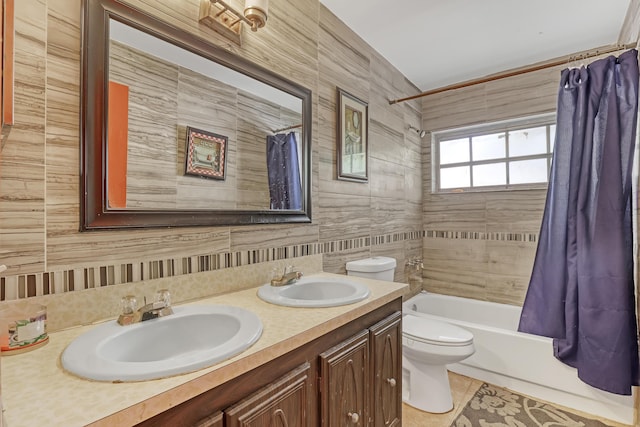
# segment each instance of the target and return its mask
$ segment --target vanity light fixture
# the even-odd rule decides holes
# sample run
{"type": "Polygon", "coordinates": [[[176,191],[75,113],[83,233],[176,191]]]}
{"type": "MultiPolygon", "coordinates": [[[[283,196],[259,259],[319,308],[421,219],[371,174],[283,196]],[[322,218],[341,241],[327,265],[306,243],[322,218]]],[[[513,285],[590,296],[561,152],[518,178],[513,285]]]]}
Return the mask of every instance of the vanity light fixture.
{"type": "Polygon", "coordinates": [[[265,26],[268,16],[268,0],[245,0],[244,12],[238,11],[227,2],[229,0],[201,0],[200,7],[200,22],[212,28],[216,31],[234,40],[239,44],[240,38],[241,22],[248,24],[253,32],[265,26]]]}
{"type": "Polygon", "coordinates": [[[250,22],[251,30],[255,32],[259,28],[261,28],[265,26],[268,16],[268,0],[245,0],[244,17],[246,18],[245,22],[250,22]]]}

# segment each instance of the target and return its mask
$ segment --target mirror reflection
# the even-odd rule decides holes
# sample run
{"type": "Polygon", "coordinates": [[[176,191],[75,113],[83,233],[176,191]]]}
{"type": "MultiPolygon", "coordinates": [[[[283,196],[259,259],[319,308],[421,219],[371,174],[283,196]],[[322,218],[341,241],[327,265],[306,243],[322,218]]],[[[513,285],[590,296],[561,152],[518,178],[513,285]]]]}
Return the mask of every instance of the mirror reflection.
{"type": "Polygon", "coordinates": [[[107,163],[110,167],[107,176],[108,209],[301,209],[300,147],[302,120],[302,103],[300,99],[198,55],[112,19],[110,23],[107,163]]]}
{"type": "Polygon", "coordinates": [[[178,28],[172,26],[117,0],[84,0],[82,102],[82,182],[81,229],[273,223],[311,222],[310,142],[311,128],[311,91],[247,60],[178,28]]]}

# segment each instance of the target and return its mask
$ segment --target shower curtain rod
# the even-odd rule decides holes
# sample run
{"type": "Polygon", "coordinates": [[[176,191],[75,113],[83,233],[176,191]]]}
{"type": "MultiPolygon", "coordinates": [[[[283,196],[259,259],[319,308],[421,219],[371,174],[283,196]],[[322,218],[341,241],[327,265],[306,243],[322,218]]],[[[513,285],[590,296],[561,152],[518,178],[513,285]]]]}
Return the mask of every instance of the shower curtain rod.
{"type": "Polygon", "coordinates": [[[277,133],[288,130],[302,127],[302,124],[296,124],[298,125],[294,125],[278,129],[272,131],[273,133],[277,133]]]}
{"type": "Polygon", "coordinates": [[[393,100],[389,100],[389,104],[392,105],[426,96],[462,88],[515,76],[545,69],[565,64],[578,60],[582,60],[601,55],[627,49],[635,48],[638,43],[630,43],[628,44],[615,45],[602,47],[595,50],[573,55],[532,66],[514,69],[501,73],[494,74],[489,76],[466,81],[423,92],[419,94],[403,98],[393,100]]]}

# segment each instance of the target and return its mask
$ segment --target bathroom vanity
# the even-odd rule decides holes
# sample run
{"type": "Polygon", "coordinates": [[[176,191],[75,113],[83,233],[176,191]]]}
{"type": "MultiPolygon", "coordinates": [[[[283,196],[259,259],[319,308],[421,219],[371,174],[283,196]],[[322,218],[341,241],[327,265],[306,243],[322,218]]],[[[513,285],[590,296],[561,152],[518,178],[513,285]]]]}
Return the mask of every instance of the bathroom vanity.
{"type": "MultiPolygon", "coordinates": [[[[372,292],[368,298],[356,303],[337,307],[315,308],[281,307],[258,299],[256,287],[195,301],[191,304],[220,304],[242,307],[258,315],[264,326],[262,336],[254,345],[237,356],[196,372],[150,381],[116,383],[89,381],[70,374],[61,368],[60,355],[69,343],[96,325],[82,326],[52,333],[48,345],[30,353],[2,358],[2,393],[6,419],[10,427],[30,426],[44,422],[50,426],[159,426],[259,426],[274,418],[289,425],[322,426],[366,425],[387,426],[400,425],[401,401],[401,299],[408,285],[360,278],[352,278],[366,284],[372,292]]],[[[325,277],[345,277],[325,273],[325,277]]]]}
{"type": "Polygon", "coordinates": [[[356,425],[399,426],[401,415],[401,310],[399,298],[295,350],[252,370],[233,380],[212,389],[170,410],[137,425],[150,427],[159,425],[208,427],[213,426],[271,426],[271,420],[279,420],[283,426],[335,426],[356,425]]]}

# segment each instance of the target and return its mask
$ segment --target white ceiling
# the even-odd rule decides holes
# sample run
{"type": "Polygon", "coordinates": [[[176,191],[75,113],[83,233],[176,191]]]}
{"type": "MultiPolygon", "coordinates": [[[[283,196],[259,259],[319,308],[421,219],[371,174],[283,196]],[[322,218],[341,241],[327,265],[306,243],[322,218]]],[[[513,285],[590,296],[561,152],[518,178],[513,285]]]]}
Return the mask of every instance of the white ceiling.
{"type": "Polygon", "coordinates": [[[616,43],[631,0],[386,0],[319,0],[329,9],[422,90],[432,89],[574,53],[616,43]]]}

